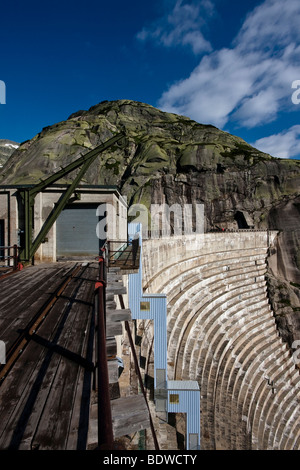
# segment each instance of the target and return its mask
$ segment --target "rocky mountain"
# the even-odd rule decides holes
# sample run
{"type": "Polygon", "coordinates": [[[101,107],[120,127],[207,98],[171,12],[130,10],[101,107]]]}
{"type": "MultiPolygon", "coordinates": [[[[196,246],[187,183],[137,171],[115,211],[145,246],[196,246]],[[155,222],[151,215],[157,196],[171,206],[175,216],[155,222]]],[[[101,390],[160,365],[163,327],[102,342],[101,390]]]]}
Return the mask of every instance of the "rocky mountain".
{"type": "Polygon", "coordinates": [[[19,144],[13,141],[8,140],[4,139],[0,139],[0,169],[4,166],[8,159],[12,154],[15,150],[15,149],[19,147],[19,144]]]}
{"type": "Polygon", "coordinates": [[[0,173],[0,184],[15,183],[33,183],[64,166],[119,131],[126,130],[127,144],[124,148],[114,147],[100,155],[85,177],[85,182],[92,184],[116,184],[131,203],[140,202],[148,205],[152,202],[171,204],[177,202],[202,202],[206,204],[206,225],[208,230],[220,225],[225,228],[247,227],[266,228],[273,224],[275,207],[299,195],[300,179],[300,161],[276,159],[252,147],[241,139],[209,125],[201,125],[185,117],[163,112],[146,104],[123,100],[114,102],[103,102],[86,111],[80,111],[70,116],[67,120],[45,128],[31,140],[20,145],[0,173]]]}
{"type": "Polygon", "coordinates": [[[117,185],[122,194],[127,196],[129,204],[141,203],[149,207],[151,203],[168,204],[205,203],[205,227],[207,231],[221,228],[229,230],[238,228],[277,229],[281,231],[269,260],[270,288],[277,292],[276,283],[282,280],[285,284],[285,301],[279,302],[272,296],[278,312],[279,326],[284,324],[283,318],[288,318],[288,328],[299,328],[300,308],[300,161],[275,158],[254,148],[240,138],[222,131],[211,125],[203,125],[182,116],[163,112],[147,104],[126,100],[103,102],[85,111],[79,111],[71,115],[67,120],[45,128],[31,140],[23,143],[15,150],[0,172],[0,184],[34,183],[61,168],[118,132],[126,131],[126,145],[113,147],[99,156],[86,174],[83,183],[117,185]]]}

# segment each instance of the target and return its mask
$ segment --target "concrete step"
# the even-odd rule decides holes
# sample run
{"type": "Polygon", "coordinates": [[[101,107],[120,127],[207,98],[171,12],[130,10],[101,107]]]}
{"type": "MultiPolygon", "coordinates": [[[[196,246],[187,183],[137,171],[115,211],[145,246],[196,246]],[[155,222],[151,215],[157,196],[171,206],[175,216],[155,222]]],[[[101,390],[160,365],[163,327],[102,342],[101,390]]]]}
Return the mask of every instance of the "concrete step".
{"type": "Polygon", "coordinates": [[[117,437],[133,434],[138,431],[150,428],[150,421],[148,409],[143,395],[132,395],[134,396],[123,397],[111,401],[113,428],[114,436],[117,437]]]}

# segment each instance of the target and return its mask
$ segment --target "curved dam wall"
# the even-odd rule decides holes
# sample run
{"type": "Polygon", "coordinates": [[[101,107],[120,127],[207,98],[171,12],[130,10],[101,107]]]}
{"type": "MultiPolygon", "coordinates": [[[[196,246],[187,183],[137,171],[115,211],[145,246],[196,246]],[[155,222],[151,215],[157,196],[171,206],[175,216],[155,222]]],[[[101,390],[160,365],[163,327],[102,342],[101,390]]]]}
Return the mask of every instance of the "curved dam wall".
{"type": "MultiPolygon", "coordinates": [[[[196,380],[200,386],[201,402],[201,449],[276,449],[285,450],[300,449],[300,417],[299,394],[300,380],[299,371],[287,346],[279,336],[269,303],[265,278],[267,253],[276,237],[276,232],[242,231],[229,233],[211,233],[163,239],[151,239],[143,241],[143,292],[167,294],[167,330],[168,380],[196,380]]],[[[149,364],[147,370],[151,370],[151,347],[153,330],[150,322],[143,325],[142,351],[149,364]]]]}

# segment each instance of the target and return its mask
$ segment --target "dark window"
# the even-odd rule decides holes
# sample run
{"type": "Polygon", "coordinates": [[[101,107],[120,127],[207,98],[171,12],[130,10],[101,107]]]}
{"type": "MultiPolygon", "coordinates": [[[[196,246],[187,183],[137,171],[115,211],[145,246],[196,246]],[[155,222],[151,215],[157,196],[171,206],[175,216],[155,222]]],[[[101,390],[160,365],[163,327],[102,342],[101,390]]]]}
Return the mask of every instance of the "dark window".
{"type": "Polygon", "coordinates": [[[241,229],[249,229],[249,226],[247,222],[243,213],[244,212],[238,211],[237,211],[234,217],[238,225],[238,228],[241,229]]]}

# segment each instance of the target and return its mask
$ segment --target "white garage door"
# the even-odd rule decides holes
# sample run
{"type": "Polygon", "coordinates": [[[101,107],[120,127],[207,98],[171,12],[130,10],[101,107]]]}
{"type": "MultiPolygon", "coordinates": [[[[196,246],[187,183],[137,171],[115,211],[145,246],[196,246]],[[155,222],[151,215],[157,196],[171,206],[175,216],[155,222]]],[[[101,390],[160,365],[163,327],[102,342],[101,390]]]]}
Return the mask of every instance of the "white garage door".
{"type": "Polygon", "coordinates": [[[99,240],[96,234],[96,228],[99,221],[99,216],[96,215],[96,210],[99,205],[75,204],[65,208],[58,218],[56,223],[57,243],[57,256],[60,257],[85,256],[97,256],[104,241],[99,240]]]}

